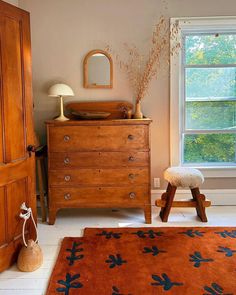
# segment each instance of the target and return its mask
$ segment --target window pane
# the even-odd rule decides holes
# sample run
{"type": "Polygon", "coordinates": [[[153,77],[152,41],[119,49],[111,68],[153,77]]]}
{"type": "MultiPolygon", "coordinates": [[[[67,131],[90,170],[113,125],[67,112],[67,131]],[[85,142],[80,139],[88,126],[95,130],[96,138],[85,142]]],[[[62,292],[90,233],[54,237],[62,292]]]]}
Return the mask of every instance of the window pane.
{"type": "Polygon", "coordinates": [[[232,163],[236,164],[236,134],[224,134],[193,134],[184,136],[184,163],[232,163]]]}
{"type": "Polygon", "coordinates": [[[229,68],[187,68],[186,71],[185,76],[186,100],[190,100],[196,98],[207,99],[214,98],[212,99],[229,98],[236,98],[236,67],[231,67],[229,68]]]}
{"type": "Polygon", "coordinates": [[[217,35],[211,34],[213,35],[192,35],[186,36],[185,43],[186,60],[186,64],[191,65],[220,64],[236,64],[236,34],[215,34],[217,35]]]}
{"type": "Polygon", "coordinates": [[[207,101],[203,102],[201,101],[190,101],[186,102],[186,129],[191,130],[205,130],[232,129],[236,129],[236,100],[234,101],[213,101],[211,102],[207,101]]]}

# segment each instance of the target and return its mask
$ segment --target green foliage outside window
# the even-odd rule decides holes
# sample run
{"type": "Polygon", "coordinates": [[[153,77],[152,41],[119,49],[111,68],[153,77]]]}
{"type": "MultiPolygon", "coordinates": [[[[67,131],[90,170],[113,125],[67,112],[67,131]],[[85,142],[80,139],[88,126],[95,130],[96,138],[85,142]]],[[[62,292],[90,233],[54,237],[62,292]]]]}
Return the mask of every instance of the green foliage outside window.
{"type": "Polygon", "coordinates": [[[190,35],[185,37],[185,61],[186,65],[185,74],[185,107],[185,130],[209,130],[209,133],[195,134],[188,134],[184,136],[184,163],[236,163],[236,127],[236,34],[221,34],[219,35],[190,35]],[[215,134],[210,130],[224,130],[224,132],[215,134]],[[209,67],[196,67],[201,65],[206,65],[209,67]],[[222,65],[229,65],[227,68],[222,65]]]}
{"type": "Polygon", "coordinates": [[[236,34],[222,34],[216,35],[212,34],[210,35],[192,35],[186,36],[185,43],[185,49],[186,65],[200,65],[223,64],[236,64],[236,34]]]}
{"type": "Polygon", "coordinates": [[[185,135],[184,140],[184,162],[187,163],[208,163],[206,162],[213,163],[225,163],[230,162],[232,163],[236,161],[235,156],[235,152],[236,134],[230,134],[197,134],[185,135]]]}

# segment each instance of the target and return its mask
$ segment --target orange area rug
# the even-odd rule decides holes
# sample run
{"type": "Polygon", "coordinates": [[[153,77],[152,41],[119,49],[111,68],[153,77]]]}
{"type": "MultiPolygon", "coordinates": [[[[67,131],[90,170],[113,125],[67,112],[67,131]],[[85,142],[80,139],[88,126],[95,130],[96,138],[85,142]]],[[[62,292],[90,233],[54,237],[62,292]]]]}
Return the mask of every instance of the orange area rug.
{"type": "Polygon", "coordinates": [[[160,228],[146,228],[109,228],[95,229],[89,228],[85,229],[84,237],[80,238],[67,237],[63,239],[59,255],[48,286],[47,295],[57,294],[70,295],[156,295],[162,294],[179,295],[231,295],[236,294],[236,228],[217,227],[213,228],[200,227],[188,228],[184,227],[160,228]]]}

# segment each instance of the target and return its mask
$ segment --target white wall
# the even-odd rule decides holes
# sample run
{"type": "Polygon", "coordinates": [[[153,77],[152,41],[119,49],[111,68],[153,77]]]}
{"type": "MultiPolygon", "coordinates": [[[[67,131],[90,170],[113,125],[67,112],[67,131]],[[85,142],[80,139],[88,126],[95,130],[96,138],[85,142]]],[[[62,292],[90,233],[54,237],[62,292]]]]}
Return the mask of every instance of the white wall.
{"type": "Polygon", "coordinates": [[[16,0],[4,0],[4,1],[16,6],[18,6],[19,3],[18,2],[20,1],[16,0]]]}
{"type": "MultiPolygon", "coordinates": [[[[126,99],[132,101],[134,98],[126,77],[115,64],[114,75],[114,89],[100,90],[84,89],[82,85],[82,62],[86,53],[93,49],[103,49],[109,43],[117,53],[122,52],[124,42],[136,44],[141,49],[146,48],[154,26],[162,13],[167,17],[192,16],[236,15],[236,0],[230,0],[107,0],[19,0],[20,7],[31,12],[33,68],[33,83],[36,129],[41,135],[45,135],[44,121],[58,114],[58,101],[53,98],[49,98],[46,93],[49,86],[56,81],[62,81],[71,85],[75,93],[75,98],[79,100],[103,99],[126,99]]],[[[152,128],[152,177],[162,177],[164,169],[168,167],[170,162],[169,141],[169,87],[168,66],[166,65],[158,78],[151,83],[149,91],[142,104],[144,114],[153,119],[152,128]]],[[[236,179],[207,179],[205,188],[236,188],[236,179]]]]}

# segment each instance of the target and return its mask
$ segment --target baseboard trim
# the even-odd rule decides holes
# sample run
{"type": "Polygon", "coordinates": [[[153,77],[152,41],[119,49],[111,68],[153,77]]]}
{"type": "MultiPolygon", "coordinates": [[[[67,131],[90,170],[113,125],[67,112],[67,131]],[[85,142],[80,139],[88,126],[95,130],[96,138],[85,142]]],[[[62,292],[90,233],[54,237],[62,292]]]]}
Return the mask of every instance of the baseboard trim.
{"type": "MultiPolygon", "coordinates": [[[[217,189],[202,189],[201,192],[206,195],[206,196],[212,203],[212,205],[225,206],[230,206],[228,205],[236,206],[236,189],[221,189],[215,190],[217,189]]],[[[181,189],[183,190],[177,190],[176,193],[176,200],[181,199],[188,198],[192,197],[190,191],[186,189],[181,189]]],[[[157,189],[153,189],[155,190],[151,190],[152,200],[152,202],[153,206],[155,204],[155,200],[160,197],[165,190],[157,189]]]]}
{"type": "MultiPolygon", "coordinates": [[[[212,203],[212,205],[221,205],[230,206],[228,205],[236,206],[236,189],[202,189],[201,192],[206,195],[206,196],[212,203]]],[[[183,190],[177,190],[176,193],[176,199],[182,199],[191,197],[191,193],[190,191],[186,189],[181,189],[183,190]]],[[[155,189],[151,191],[152,197],[152,204],[154,204],[156,199],[160,197],[163,192],[165,192],[165,190],[155,190],[155,189]]]]}

